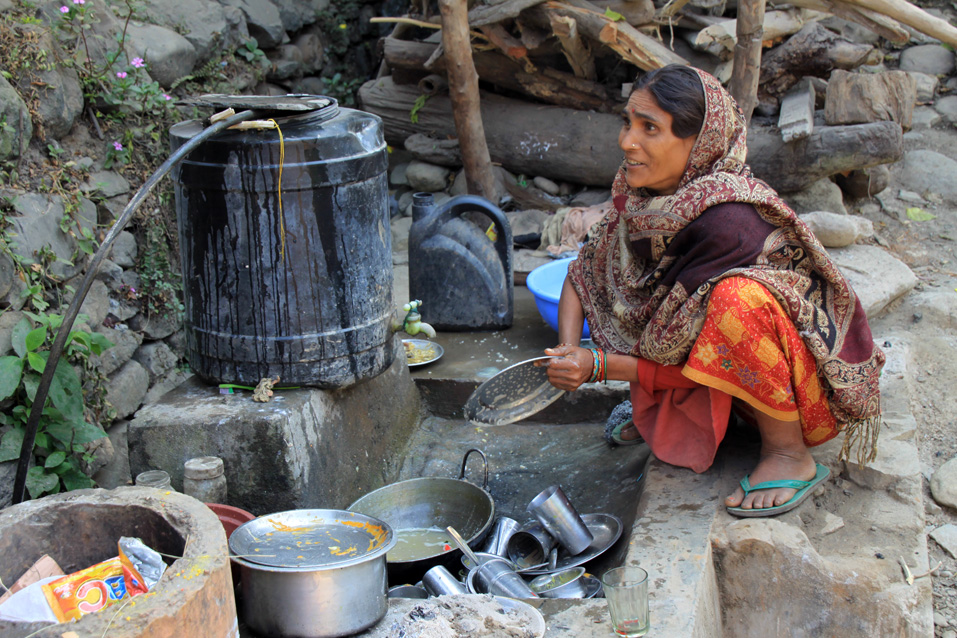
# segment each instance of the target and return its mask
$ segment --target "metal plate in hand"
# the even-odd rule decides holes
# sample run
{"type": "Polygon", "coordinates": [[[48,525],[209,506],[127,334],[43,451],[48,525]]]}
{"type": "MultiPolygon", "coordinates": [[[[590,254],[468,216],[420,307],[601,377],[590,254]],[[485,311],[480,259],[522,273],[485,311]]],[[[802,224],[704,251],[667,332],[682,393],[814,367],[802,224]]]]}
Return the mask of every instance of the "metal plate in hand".
{"type": "Polygon", "coordinates": [[[548,380],[546,366],[534,366],[535,362],[551,360],[558,357],[545,356],[527,360],[508,367],[483,383],[475,390],[466,403],[464,411],[465,418],[475,423],[487,425],[506,425],[524,419],[537,413],[561,397],[564,391],[554,387],[548,380]]]}

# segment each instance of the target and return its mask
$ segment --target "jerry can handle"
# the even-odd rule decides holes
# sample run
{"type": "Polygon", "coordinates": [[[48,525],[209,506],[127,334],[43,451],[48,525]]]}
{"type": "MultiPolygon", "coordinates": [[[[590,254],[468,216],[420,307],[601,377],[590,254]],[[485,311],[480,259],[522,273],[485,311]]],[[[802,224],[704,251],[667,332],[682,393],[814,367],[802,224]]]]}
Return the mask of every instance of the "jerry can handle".
{"type": "Polygon", "coordinates": [[[430,227],[435,228],[439,227],[443,224],[468,212],[478,212],[486,215],[492,219],[497,232],[497,237],[494,241],[495,247],[506,273],[511,273],[512,268],[511,259],[512,233],[507,217],[499,208],[484,197],[466,194],[456,196],[437,206],[428,214],[430,227]]]}

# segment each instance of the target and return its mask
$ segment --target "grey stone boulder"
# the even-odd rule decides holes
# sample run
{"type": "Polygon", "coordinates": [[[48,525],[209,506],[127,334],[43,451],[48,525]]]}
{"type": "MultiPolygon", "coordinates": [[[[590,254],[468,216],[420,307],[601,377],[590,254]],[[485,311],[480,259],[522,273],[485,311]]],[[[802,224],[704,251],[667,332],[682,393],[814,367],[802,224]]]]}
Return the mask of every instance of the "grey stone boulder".
{"type": "Polygon", "coordinates": [[[824,246],[830,248],[843,247],[855,243],[860,239],[873,235],[873,226],[870,220],[862,217],[832,213],[824,211],[815,211],[800,216],[808,225],[824,246]]]}
{"type": "Polygon", "coordinates": [[[123,230],[118,234],[112,246],[110,255],[114,263],[118,266],[125,268],[130,268],[135,265],[138,252],[138,249],[135,237],[131,232],[123,230]]]}
{"type": "Polygon", "coordinates": [[[146,369],[149,374],[151,383],[155,383],[157,379],[164,377],[174,370],[178,361],[177,357],[165,343],[158,341],[144,344],[137,349],[133,356],[133,360],[137,361],[146,369]]]}
{"type": "Polygon", "coordinates": [[[880,193],[886,189],[890,181],[890,170],[887,165],[880,165],[851,171],[846,175],[838,174],[833,177],[845,196],[855,199],[868,198],[880,193]]]}
{"type": "Polygon", "coordinates": [[[38,120],[47,139],[59,139],[68,134],[77,118],[81,115],[84,105],[84,97],[81,83],[77,74],[73,69],[58,67],[56,69],[43,71],[38,74],[38,81],[46,85],[39,90],[40,95],[37,111],[38,120]]]}
{"type": "Polygon", "coordinates": [[[80,468],[87,476],[93,476],[94,474],[113,460],[115,453],[111,440],[108,436],[105,436],[90,442],[83,444],[84,452],[80,459],[80,468]]]}
{"type": "Polygon", "coordinates": [[[82,185],[81,190],[88,194],[98,194],[107,198],[128,194],[131,189],[129,182],[121,175],[115,171],[109,170],[102,170],[91,173],[86,182],[82,185]]]}
{"type": "Polygon", "coordinates": [[[935,193],[948,202],[957,202],[957,181],[954,177],[957,173],[957,161],[932,150],[922,150],[907,151],[901,165],[900,179],[903,187],[916,192],[926,197],[930,193],[935,193]]]}
{"type": "Polygon", "coordinates": [[[197,55],[197,64],[202,64],[224,51],[236,48],[250,38],[243,12],[235,8],[223,6],[216,2],[207,2],[203,0],[177,0],[173,3],[166,0],[142,0],[144,14],[149,16],[151,22],[182,34],[193,46],[197,55]]]}
{"type": "Polygon", "coordinates": [[[129,326],[134,330],[144,333],[145,337],[150,340],[158,340],[166,338],[175,332],[181,326],[181,321],[170,313],[161,314],[155,313],[148,316],[143,313],[140,313],[129,319],[129,326]]]}
{"type": "Polygon", "coordinates": [[[302,72],[307,75],[317,73],[323,68],[324,62],[324,51],[322,38],[319,32],[309,29],[298,34],[292,41],[292,45],[299,49],[301,56],[302,72]]]}
{"type": "Polygon", "coordinates": [[[957,509],[957,458],[948,461],[941,466],[933,475],[930,481],[930,485],[931,493],[935,501],[940,505],[952,508],[957,509]]]}
{"type": "Polygon", "coordinates": [[[908,292],[917,284],[917,278],[907,265],[879,247],[856,244],[850,246],[828,250],[832,257],[857,294],[867,317],[873,317],[880,313],[887,305],[908,292]]]}
{"type": "MultiPolygon", "coordinates": [[[[80,313],[89,317],[88,323],[94,327],[101,325],[105,320],[110,308],[109,290],[106,284],[99,280],[94,280],[89,289],[80,307],[80,313]]],[[[66,310],[66,305],[61,310],[61,314],[65,314],[66,310]]],[[[66,298],[71,301],[74,295],[70,294],[66,298]]]]}
{"type": "Polygon", "coordinates": [[[950,290],[925,290],[917,294],[911,295],[908,299],[914,314],[915,320],[926,321],[943,330],[953,333],[957,333],[957,296],[950,290]]]}
{"type": "Polygon", "coordinates": [[[4,78],[0,75],[0,131],[0,161],[19,157],[25,152],[33,134],[33,126],[28,108],[14,87],[4,78]]]}
{"type": "Polygon", "coordinates": [[[0,299],[7,295],[13,287],[15,279],[18,280],[15,267],[13,261],[8,254],[2,253],[0,256],[0,299]]]}
{"type": "Polygon", "coordinates": [[[606,189],[587,188],[574,195],[569,203],[570,206],[579,207],[586,207],[606,202],[611,199],[611,194],[610,190],[606,189]]]}
{"type": "Polygon", "coordinates": [[[539,176],[533,179],[533,184],[537,187],[550,195],[557,196],[560,194],[560,186],[553,181],[545,177],[539,176]]]}
{"type": "Polygon", "coordinates": [[[129,52],[135,57],[142,57],[146,63],[146,69],[151,77],[164,87],[169,87],[176,81],[188,75],[195,67],[199,57],[195,47],[183,36],[168,28],[152,24],[131,23],[127,31],[129,52]]]}
{"type": "Polygon", "coordinates": [[[392,219],[391,223],[392,245],[393,252],[399,252],[408,250],[408,238],[409,232],[412,222],[412,218],[400,215],[392,219]]]}
{"type": "Polygon", "coordinates": [[[410,186],[416,191],[435,192],[444,190],[448,185],[448,179],[451,173],[449,169],[418,160],[412,160],[407,168],[406,177],[410,186]]]}
{"type": "MultiPolygon", "coordinates": [[[[70,279],[82,270],[82,263],[73,264],[74,254],[78,246],[75,238],[62,232],[60,224],[65,212],[62,199],[58,196],[49,196],[37,193],[26,193],[15,198],[13,204],[15,214],[7,217],[14,235],[12,250],[21,257],[36,262],[39,252],[48,248],[57,256],[57,261],[50,266],[50,272],[55,276],[62,279],[70,279]]],[[[75,217],[80,226],[92,232],[96,223],[95,206],[86,199],[92,210],[85,206],[75,213],[75,217]]]]}
{"type": "Polygon", "coordinates": [[[149,388],[149,374],[138,362],[130,360],[109,377],[108,389],[106,399],[116,412],[116,419],[124,419],[133,414],[143,402],[149,388]]]}
{"type": "Polygon", "coordinates": [[[243,13],[250,36],[256,39],[259,47],[264,50],[276,47],[284,41],[285,31],[279,11],[275,4],[267,0],[219,0],[220,4],[238,9],[243,13]]]}
{"type": "Polygon", "coordinates": [[[106,337],[113,345],[97,356],[91,357],[93,362],[102,374],[109,375],[113,373],[129,361],[143,340],[142,335],[130,329],[124,324],[118,324],[112,328],[105,326],[97,326],[93,331],[106,337]]]}
{"type": "Polygon", "coordinates": [[[901,53],[899,67],[901,71],[918,72],[937,76],[951,74],[955,67],[954,55],[952,51],[938,44],[926,44],[907,48],[901,53]]]}
{"type": "Polygon", "coordinates": [[[114,452],[112,459],[95,473],[93,477],[99,487],[107,489],[112,489],[116,487],[133,484],[130,469],[128,439],[128,431],[129,421],[121,420],[108,427],[106,431],[114,452]]]}
{"type": "Polygon", "coordinates": [[[822,178],[803,190],[788,193],[785,198],[789,205],[799,214],[817,211],[826,211],[839,214],[848,214],[843,202],[843,194],[839,186],[828,178],[822,178]]]}
{"type": "Polygon", "coordinates": [[[317,13],[320,9],[321,4],[328,6],[328,1],[322,3],[314,1],[304,0],[271,0],[277,7],[283,27],[287,32],[292,33],[300,31],[303,27],[314,23],[317,18],[317,13]]]}
{"type": "Polygon", "coordinates": [[[939,84],[939,80],[936,76],[924,73],[916,72],[909,72],[915,81],[917,104],[923,104],[932,103],[936,96],[937,88],[939,84]]]}
{"type": "Polygon", "coordinates": [[[12,352],[12,335],[13,329],[20,321],[25,316],[20,311],[8,309],[0,314],[0,356],[4,356],[12,352]]]}
{"type": "Polygon", "coordinates": [[[402,162],[393,167],[389,175],[389,181],[392,186],[405,186],[409,184],[407,173],[409,166],[409,162],[402,162]]]}
{"type": "Polygon", "coordinates": [[[949,95],[941,98],[934,104],[934,110],[947,122],[951,124],[957,123],[957,96],[953,95],[949,95]]]}
{"type": "Polygon", "coordinates": [[[175,368],[166,375],[156,380],[149,390],[144,400],[145,405],[155,404],[166,394],[184,383],[194,376],[190,371],[178,368],[175,368]]]}
{"type": "Polygon", "coordinates": [[[915,108],[912,120],[912,130],[919,130],[932,128],[941,122],[942,116],[933,107],[923,106],[919,106],[915,108]]]}
{"type": "Polygon", "coordinates": [[[0,463],[0,509],[6,508],[12,504],[13,489],[17,471],[18,462],[15,460],[0,463]]]}
{"type": "Polygon", "coordinates": [[[267,57],[271,64],[271,68],[267,73],[267,80],[274,82],[281,82],[302,76],[304,72],[303,65],[303,58],[301,50],[297,47],[291,44],[284,44],[268,52],[267,57]]]}
{"type": "Polygon", "coordinates": [[[957,558],[957,527],[953,524],[946,524],[931,531],[929,535],[953,558],[957,558]]]}

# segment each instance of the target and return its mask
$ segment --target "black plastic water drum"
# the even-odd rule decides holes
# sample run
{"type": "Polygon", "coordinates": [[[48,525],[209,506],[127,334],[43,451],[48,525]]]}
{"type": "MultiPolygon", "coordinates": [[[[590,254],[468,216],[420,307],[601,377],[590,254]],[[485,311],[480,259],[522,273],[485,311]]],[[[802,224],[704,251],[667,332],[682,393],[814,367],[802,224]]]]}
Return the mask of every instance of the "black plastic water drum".
{"type": "MultiPolygon", "coordinates": [[[[203,143],[178,165],[174,177],[185,303],[185,322],[189,361],[194,373],[207,382],[255,385],[263,378],[280,376],[280,385],[307,385],[325,388],[343,387],[381,373],[394,361],[391,326],[393,278],[387,185],[387,150],[378,116],[340,107],[332,99],[308,96],[321,107],[294,115],[279,110],[271,117],[279,127],[265,130],[227,130],[203,143]]],[[[169,130],[173,150],[201,131],[201,120],[178,123],[169,130]]]]}

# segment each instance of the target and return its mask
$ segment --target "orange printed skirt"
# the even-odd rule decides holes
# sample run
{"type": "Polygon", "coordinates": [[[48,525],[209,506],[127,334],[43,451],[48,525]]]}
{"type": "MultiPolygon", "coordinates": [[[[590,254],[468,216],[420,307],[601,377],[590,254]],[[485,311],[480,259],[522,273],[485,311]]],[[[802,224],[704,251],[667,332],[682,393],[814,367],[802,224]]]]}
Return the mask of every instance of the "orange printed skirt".
{"type": "Polygon", "coordinates": [[[801,421],[805,445],[816,446],[838,435],[838,428],[817,375],[815,361],[790,318],[777,301],[762,284],[743,277],[731,277],[720,282],[712,293],[704,326],[682,371],[684,376],[703,385],[720,390],[745,402],[757,411],[783,421],[801,421]]]}
{"type": "Polygon", "coordinates": [[[631,384],[633,422],[656,456],[665,462],[703,472],[712,464],[718,446],[726,433],[733,397],[753,409],[783,421],[801,421],[805,445],[818,445],[836,436],[838,428],[816,373],[815,361],[790,319],[773,296],[760,284],[744,277],[731,277],[720,282],[712,293],[704,326],[684,365],[664,366],[645,359],[637,359],[639,381],[631,384]]]}

